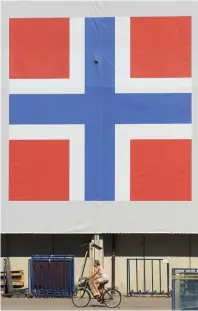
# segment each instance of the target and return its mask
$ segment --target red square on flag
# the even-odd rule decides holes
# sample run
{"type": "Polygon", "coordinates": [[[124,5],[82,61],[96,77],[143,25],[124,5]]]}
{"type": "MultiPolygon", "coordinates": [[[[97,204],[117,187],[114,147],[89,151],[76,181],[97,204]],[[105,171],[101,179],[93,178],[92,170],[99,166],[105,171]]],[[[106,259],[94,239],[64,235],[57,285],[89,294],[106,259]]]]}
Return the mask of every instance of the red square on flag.
{"type": "Polygon", "coordinates": [[[131,154],[130,177],[130,197],[132,201],[191,201],[191,140],[131,140],[130,147],[131,154]]]}
{"type": "Polygon", "coordinates": [[[14,201],[54,201],[69,200],[69,141],[65,140],[58,140],[54,141],[46,140],[10,140],[9,145],[9,181],[10,179],[9,188],[9,200],[14,201]]]}
{"type": "Polygon", "coordinates": [[[170,78],[191,77],[191,17],[132,17],[130,20],[130,74],[131,78],[170,78]]]}
{"type": "Polygon", "coordinates": [[[9,20],[9,77],[13,79],[36,79],[69,78],[69,18],[13,18],[9,20]]]}

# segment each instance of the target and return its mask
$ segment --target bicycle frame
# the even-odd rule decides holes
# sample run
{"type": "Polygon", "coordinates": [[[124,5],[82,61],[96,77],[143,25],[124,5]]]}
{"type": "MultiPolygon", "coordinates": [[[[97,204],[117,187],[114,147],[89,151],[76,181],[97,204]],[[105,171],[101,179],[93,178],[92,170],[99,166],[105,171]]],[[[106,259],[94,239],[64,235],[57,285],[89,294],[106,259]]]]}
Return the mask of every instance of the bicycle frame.
{"type": "Polygon", "coordinates": [[[95,298],[92,291],[88,280],[86,280],[79,286],[82,288],[88,289],[92,298],[92,299],[96,299],[96,296],[95,298]]]}
{"type": "MultiPolygon", "coordinates": [[[[94,296],[90,286],[89,283],[88,279],[87,281],[86,279],[80,287],[83,288],[87,289],[90,293],[91,297],[91,299],[96,299],[100,301],[102,301],[105,293],[106,292],[108,291],[104,288],[104,285],[107,283],[103,284],[103,285],[101,289],[99,289],[99,290],[101,294],[101,296],[97,298],[97,297],[94,296]]],[[[114,289],[115,288],[112,288],[112,292],[114,289]]],[[[83,296],[82,297],[83,299],[83,296]]]]}

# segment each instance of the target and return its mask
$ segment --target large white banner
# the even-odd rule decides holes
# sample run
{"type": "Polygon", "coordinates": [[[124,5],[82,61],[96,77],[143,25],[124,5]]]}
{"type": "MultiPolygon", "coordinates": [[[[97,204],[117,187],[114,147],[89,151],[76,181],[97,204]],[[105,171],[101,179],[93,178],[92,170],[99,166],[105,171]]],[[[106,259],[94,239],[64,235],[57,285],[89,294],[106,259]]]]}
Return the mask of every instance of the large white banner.
{"type": "Polygon", "coordinates": [[[198,26],[198,4],[194,2],[98,2],[70,2],[66,1],[34,2],[6,2],[2,4],[2,63],[3,69],[2,92],[2,191],[2,233],[12,233],[23,232],[64,233],[198,233],[197,219],[198,213],[198,195],[196,189],[198,182],[198,166],[196,162],[198,155],[198,115],[195,104],[198,99],[198,37],[196,33],[198,26]]]}

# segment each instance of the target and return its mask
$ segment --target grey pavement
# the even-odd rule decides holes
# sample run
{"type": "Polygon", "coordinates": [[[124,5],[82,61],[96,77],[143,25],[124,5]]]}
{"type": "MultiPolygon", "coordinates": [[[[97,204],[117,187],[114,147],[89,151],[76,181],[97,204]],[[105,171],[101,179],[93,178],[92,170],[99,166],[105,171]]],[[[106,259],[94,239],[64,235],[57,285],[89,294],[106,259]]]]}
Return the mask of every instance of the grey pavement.
{"type": "MultiPolygon", "coordinates": [[[[26,298],[2,298],[1,303],[1,309],[4,310],[79,310],[82,308],[76,308],[72,303],[71,299],[64,299],[58,298],[60,299],[44,298],[46,299],[40,298],[39,299],[33,298],[30,299],[26,298]]],[[[166,298],[158,297],[160,298],[148,297],[123,297],[121,305],[116,309],[123,310],[121,309],[140,310],[145,309],[152,310],[171,310],[171,298],[166,298]]],[[[89,306],[83,309],[88,310],[107,310],[108,308],[103,306],[99,304],[94,300],[92,300],[89,306]]]]}

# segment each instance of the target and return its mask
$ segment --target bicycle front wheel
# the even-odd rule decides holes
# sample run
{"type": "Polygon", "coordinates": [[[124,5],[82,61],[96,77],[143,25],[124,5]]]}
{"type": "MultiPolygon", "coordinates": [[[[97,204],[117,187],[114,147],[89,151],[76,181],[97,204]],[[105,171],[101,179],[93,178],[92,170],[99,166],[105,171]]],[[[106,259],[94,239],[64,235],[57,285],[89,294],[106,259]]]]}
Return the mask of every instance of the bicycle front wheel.
{"type": "Polygon", "coordinates": [[[89,303],[91,299],[91,296],[88,290],[84,287],[80,287],[79,289],[78,287],[72,296],[72,300],[73,304],[77,307],[83,308],[87,306],[89,303]]]}
{"type": "Polygon", "coordinates": [[[115,308],[119,306],[121,302],[121,293],[116,289],[111,288],[106,290],[105,291],[103,297],[104,304],[108,307],[111,308],[115,308]]]}

